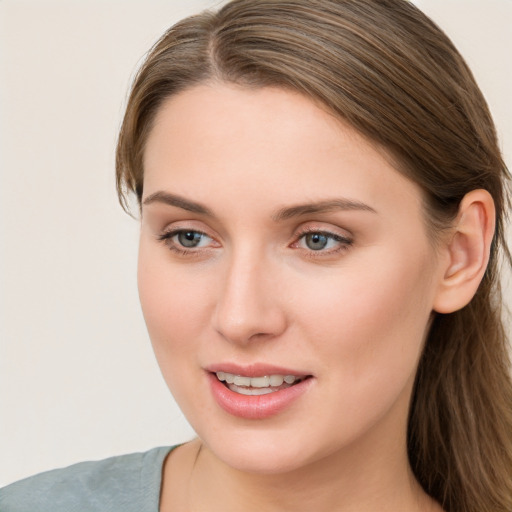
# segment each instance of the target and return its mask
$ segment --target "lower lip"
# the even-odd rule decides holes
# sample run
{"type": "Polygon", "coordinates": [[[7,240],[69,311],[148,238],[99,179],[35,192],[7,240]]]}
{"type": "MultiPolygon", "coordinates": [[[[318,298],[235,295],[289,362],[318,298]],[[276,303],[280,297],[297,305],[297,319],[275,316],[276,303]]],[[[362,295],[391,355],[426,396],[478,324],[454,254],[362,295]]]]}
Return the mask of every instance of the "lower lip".
{"type": "Polygon", "coordinates": [[[210,373],[209,376],[212,393],[216,401],[220,407],[231,415],[246,419],[264,419],[278,414],[287,408],[308,390],[313,379],[308,378],[292,386],[275,392],[262,395],[253,396],[243,395],[232,391],[221,382],[217,378],[215,374],[210,373]]]}

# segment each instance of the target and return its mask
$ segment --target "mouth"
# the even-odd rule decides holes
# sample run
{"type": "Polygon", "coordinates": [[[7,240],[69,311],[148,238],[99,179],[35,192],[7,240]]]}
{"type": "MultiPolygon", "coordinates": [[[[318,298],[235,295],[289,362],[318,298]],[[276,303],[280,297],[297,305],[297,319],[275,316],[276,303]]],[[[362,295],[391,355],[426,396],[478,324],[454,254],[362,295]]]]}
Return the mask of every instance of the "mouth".
{"type": "Polygon", "coordinates": [[[217,380],[223,383],[226,388],[235,393],[248,396],[259,396],[278,392],[296,385],[311,377],[309,376],[300,376],[275,374],[251,377],[219,371],[215,373],[217,380]]]}
{"type": "Polygon", "coordinates": [[[261,363],[257,363],[243,366],[227,362],[205,368],[209,378],[211,393],[218,405],[226,412],[233,416],[249,420],[261,420],[276,416],[282,412],[289,409],[313,388],[316,380],[313,375],[287,368],[261,363]]]}

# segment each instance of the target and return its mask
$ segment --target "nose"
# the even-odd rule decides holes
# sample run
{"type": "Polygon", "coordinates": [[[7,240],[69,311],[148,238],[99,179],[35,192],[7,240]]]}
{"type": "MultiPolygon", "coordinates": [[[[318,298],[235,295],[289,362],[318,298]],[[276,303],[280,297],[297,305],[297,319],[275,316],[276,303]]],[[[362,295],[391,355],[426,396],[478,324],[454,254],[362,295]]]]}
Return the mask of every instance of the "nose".
{"type": "Polygon", "coordinates": [[[214,314],[213,322],[215,330],[231,343],[242,344],[257,340],[271,339],[277,337],[285,331],[287,323],[286,313],[280,303],[278,289],[278,269],[274,269],[263,259],[254,255],[250,255],[233,257],[224,276],[214,314]]]}

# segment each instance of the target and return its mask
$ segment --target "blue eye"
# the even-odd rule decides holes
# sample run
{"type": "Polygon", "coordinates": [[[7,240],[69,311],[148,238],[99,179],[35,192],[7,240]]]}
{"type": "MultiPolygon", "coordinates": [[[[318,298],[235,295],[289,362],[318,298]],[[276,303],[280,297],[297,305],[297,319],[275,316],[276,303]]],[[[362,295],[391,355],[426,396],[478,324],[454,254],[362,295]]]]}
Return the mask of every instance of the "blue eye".
{"type": "Polygon", "coordinates": [[[304,236],[304,240],[307,247],[312,250],[316,251],[324,249],[328,245],[329,237],[322,233],[309,233],[304,236]]]}
{"type": "Polygon", "coordinates": [[[199,246],[202,240],[205,235],[196,231],[181,231],[174,235],[174,236],[179,244],[187,248],[193,248],[199,246]]]}
{"type": "Polygon", "coordinates": [[[348,248],[352,244],[352,240],[334,233],[318,231],[312,231],[310,232],[306,232],[299,236],[298,242],[296,242],[296,247],[315,252],[332,253],[348,248]]]}
{"type": "Polygon", "coordinates": [[[174,251],[182,253],[192,252],[196,249],[206,248],[207,246],[212,245],[213,239],[204,233],[199,231],[187,229],[178,229],[169,231],[162,234],[157,238],[164,243],[168,248],[174,251]]]}

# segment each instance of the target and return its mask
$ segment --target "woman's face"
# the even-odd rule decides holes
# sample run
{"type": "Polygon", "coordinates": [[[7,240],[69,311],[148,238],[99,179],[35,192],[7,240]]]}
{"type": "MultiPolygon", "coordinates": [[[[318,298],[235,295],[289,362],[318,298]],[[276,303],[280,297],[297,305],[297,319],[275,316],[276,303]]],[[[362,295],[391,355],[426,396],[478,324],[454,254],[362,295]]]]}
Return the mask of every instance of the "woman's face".
{"type": "Polygon", "coordinates": [[[272,88],[252,90],[220,84],[199,85],[169,99],[160,110],[147,142],[138,277],[143,311],[154,349],[166,382],[194,429],[215,455],[231,467],[267,473],[291,470],[337,454],[385,455],[405,451],[406,418],[411,390],[442,270],[426,232],[419,188],[394,170],[383,152],[300,94],[272,88]]]}

